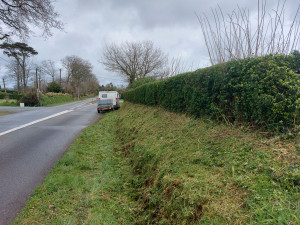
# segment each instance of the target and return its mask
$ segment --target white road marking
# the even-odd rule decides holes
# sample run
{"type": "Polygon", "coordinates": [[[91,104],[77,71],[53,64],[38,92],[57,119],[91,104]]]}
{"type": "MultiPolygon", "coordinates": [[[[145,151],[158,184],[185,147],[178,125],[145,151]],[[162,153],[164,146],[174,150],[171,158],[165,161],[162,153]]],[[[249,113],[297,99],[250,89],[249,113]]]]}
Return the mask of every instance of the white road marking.
{"type": "Polygon", "coordinates": [[[32,125],[49,119],[65,114],[74,111],[72,110],[67,110],[63,111],[59,113],[54,114],[50,116],[42,118],[43,119],[36,120],[34,121],[20,126],[3,132],[1,134],[0,132],[0,136],[3,136],[4,135],[15,131],[32,125]]]}

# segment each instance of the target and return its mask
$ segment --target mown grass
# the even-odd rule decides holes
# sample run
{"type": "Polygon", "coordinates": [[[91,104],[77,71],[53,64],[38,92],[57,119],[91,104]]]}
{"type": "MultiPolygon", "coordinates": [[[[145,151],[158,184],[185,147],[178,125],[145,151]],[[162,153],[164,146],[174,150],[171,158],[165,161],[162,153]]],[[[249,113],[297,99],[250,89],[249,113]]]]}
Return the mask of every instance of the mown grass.
{"type": "Polygon", "coordinates": [[[163,109],[125,103],[119,111],[105,114],[105,118],[95,125],[85,130],[80,137],[55,167],[42,186],[38,188],[24,210],[14,224],[166,224],[300,224],[300,180],[299,176],[300,154],[300,137],[282,136],[269,136],[245,129],[228,126],[203,119],[194,119],[178,114],[168,112],[163,109]]]}
{"type": "Polygon", "coordinates": [[[15,99],[4,100],[6,99],[0,99],[0,106],[18,106],[19,104],[17,100],[15,99]]]}
{"type": "Polygon", "coordinates": [[[74,102],[74,100],[71,95],[64,95],[50,96],[43,95],[40,99],[40,104],[43,106],[53,106],[67,103],[74,102]]]}
{"type": "MultiPolygon", "coordinates": [[[[58,95],[42,95],[40,98],[40,102],[41,106],[55,106],[64,104],[74,102],[79,100],[77,98],[73,98],[71,95],[65,94],[60,94],[62,95],[56,94],[58,95]]],[[[83,96],[79,99],[82,100],[92,97],[93,96],[83,96]]]]}
{"type": "MultiPolygon", "coordinates": [[[[43,106],[55,106],[64,104],[78,101],[78,98],[74,98],[70,95],[66,94],[48,95],[46,94],[40,96],[40,105],[43,106]]],[[[19,106],[19,101],[15,99],[10,99],[7,101],[4,99],[0,99],[0,106],[19,106]]],[[[94,96],[90,95],[88,96],[84,96],[80,97],[80,100],[84,100],[92,97],[94,96]]]]}
{"type": "Polygon", "coordinates": [[[113,147],[117,143],[115,138],[116,114],[108,113],[100,122],[86,129],[69,149],[62,159],[57,163],[42,185],[36,189],[25,208],[20,214],[13,224],[114,224],[131,224],[133,216],[131,209],[136,207],[136,204],[128,199],[127,195],[123,194],[124,190],[128,184],[124,177],[130,177],[130,167],[124,163],[122,155],[114,154],[113,147]]]}

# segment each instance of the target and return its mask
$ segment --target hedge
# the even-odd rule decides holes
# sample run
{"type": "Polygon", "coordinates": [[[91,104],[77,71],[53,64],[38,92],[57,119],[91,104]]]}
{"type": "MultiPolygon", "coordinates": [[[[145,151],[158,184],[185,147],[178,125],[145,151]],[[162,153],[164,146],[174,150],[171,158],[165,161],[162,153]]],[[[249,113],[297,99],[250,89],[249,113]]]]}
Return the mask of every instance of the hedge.
{"type": "Polygon", "coordinates": [[[187,73],[178,75],[168,79],[149,83],[128,91],[124,95],[124,99],[135,103],[139,103],[149,105],[158,105],[175,112],[184,112],[197,117],[207,115],[212,118],[229,122],[239,121],[240,122],[247,122],[253,125],[270,129],[289,129],[299,124],[300,118],[300,75],[295,73],[291,61],[292,56],[276,55],[267,55],[269,56],[251,58],[240,60],[236,60],[187,73]]]}
{"type": "Polygon", "coordinates": [[[0,99],[4,99],[8,97],[10,99],[14,99],[19,100],[25,95],[23,94],[18,94],[20,93],[10,91],[9,93],[9,91],[5,92],[0,91],[0,99]]]}

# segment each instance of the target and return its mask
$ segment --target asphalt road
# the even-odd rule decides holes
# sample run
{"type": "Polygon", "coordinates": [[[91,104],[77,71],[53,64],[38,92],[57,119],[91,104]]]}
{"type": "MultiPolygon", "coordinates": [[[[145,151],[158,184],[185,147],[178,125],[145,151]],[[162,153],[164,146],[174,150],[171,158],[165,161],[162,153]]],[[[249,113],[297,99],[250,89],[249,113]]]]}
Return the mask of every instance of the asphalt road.
{"type": "Polygon", "coordinates": [[[10,224],[17,214],[24,206],[30,194],[43,180],[57,161],[64,153],[83,129],[97,121],[100,117],[96,110],[96,103],[91,103],[91,99],[87,100],[54,107],[28,108],[0,107],[0,111],[18,111],[18,113],[0,116],[0,225],[10,224]]]}

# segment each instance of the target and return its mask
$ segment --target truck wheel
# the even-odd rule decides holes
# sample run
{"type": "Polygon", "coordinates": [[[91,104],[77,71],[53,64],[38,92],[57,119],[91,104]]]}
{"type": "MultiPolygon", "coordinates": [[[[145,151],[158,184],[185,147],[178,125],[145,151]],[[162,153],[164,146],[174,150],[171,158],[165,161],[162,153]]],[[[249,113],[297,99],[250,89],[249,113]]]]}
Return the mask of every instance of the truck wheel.
{"type": "Polygon", "coordinates": [[[100,110],[98,110],[98,113],[100,113],[100,110]]]}

